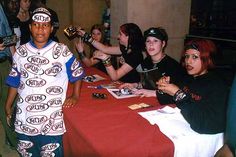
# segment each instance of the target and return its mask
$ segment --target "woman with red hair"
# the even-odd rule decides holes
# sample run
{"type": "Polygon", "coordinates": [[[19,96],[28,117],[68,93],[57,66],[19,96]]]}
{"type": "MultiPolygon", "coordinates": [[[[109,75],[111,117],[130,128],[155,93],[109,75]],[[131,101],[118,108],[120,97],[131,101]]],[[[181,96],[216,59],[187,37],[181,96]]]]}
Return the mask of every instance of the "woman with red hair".
{"type": "Polygon", "coordinates": [[[162,91],[156,96],[161,104],[162,98],[162,92],[172,96],[176,104],[184,118],[189,123],[191,128],[195,131],[202,134],[214,134],[224,132],[225,128],[226,120],[226,110],[227,106],[226,104],[228,89],[226,84],[217,75],[210,71],[214,66],[212,59],[212,54],[215,53],[216,48],[213,42],[208,40],[200,39],[196,39],[186,43],[184,53],[183,51],[181,62],[184,67],[189,75],[190,76],[177,85],[171,83],[171,78],[167,76],[162,77],[157,83],[158,90],[162,91]]]}
{"type": "Polygon", "coordinates": [[[126,23],[122,25],[121,24],[117,38],[119,41],[119,45],[115,46],[109,46],[105,45],[102,43],[93,39],[92,36],[81,29],[78,30],[78,34],[83,37],[82,38],[85,42],[90,44],[94,47],[99,50],[94,53],[93,57],[98,59],[101,60],[105,67],[108,74],[113,81],[117,81],[118,80],[124,82],[132,83],[140,81],[140,77],[138,72],[136,70],[137,66],[143,61],[143,56],[142,52],[144,49],[144,41],[141,29],[140,30],[139,26],[133,23],[126,23]],[[120,60],[119,58],[118,64],[119,68],[115,69],[111,63],[111,59],[110,55],[114,55],[119,56],[120,60]]]}

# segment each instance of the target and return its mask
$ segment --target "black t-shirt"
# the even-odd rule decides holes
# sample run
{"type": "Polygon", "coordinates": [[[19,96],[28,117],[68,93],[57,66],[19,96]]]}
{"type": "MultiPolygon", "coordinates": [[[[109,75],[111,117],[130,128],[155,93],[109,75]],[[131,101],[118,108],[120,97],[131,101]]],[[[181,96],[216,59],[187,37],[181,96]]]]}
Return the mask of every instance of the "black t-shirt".
{"type": "Polygon", "coordinates": [[[180,100],[176,102],[177,107],[181,109],[181,113],[183,116],[189,123],[192,129],[199,133],[212,134],[223,132],[225,128],[226,119],[227,97],[228,93],[228,89],[227,85],[223,82],[221,78],[220,78],[212,72],[209,72],[205,74],[195,77],[190,77],[182,81],[183,86],[180,86],[187,96],[180,100]]]}
{"type": "Polygon", "coordinates": [[[152,61],[151,57],[149,55],[141,64],[139,68],[138,66],[138,71],[140,72],[141,76],[141,82],[144,89],[156,90],[156,82],[163,76],[170,76],[171,80],[170,80],[172,83],[176,83],[182,79],[182,77],[186,74],[184,69],[183,68],[177,61],[167,55],[159,62],[154,64],[152,61]]]}
{"type": "Polygon", "coordinates": [[[126,63],[132,67],[133,69],[128,73],[121,78],[120,81],[125,82],[132,83],[141,81],[140,80],[140,76],[138,72],[137,73],[136,68],[143,60],[142,50],[140,49],[141,50],[136,49],[135,51],[135,49],[131,50],[132,49],[126,49],[122,46],[120,46],[120,49],[122,53],[122,56],[121,56],[124,62],[125,63],[126,63]]]}
{"type": "Polygon", "coordinates": [[[21,33],[20,41],[20,45],[22,45],[30,41],[31,38],[30,37],[31,35],[29,27],[30,22],[30,18],[29,20],[22,22],[20,20],[19,24],[21,33]]]}

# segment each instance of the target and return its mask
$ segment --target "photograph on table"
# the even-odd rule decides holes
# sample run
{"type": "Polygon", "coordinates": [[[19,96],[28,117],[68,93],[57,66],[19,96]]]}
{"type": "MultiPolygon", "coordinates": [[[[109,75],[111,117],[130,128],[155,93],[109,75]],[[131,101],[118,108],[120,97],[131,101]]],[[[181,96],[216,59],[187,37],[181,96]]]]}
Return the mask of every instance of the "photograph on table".
{"type": "Polygon", "coordinates": [[[107,89],[109,93],[117,99],[121,99],[125,98],[136,97],[140,95],[136,95],[132,93],[134,92],[132,90],[124,89],[107,89]]]}
{"type": "Polygon", "coordinates": [[[95,82],[107,79],[97,74],[93,74],[95,75],[88,75],[83,78],[83,81],[88,82],[95,82]]]}

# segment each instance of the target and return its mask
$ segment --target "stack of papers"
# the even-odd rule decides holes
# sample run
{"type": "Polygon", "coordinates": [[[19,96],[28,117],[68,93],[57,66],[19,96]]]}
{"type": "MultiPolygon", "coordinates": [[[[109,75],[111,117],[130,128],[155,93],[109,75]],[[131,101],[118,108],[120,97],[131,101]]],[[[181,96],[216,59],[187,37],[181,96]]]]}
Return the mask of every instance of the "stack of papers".
{"type": "Polygon", "coordinates": [[[223,145],[223,133],[215,134],[200,134],[191,129],[190,125],[189,124],[184,118],[177,107],[176,108],[172,108],[172,107],[167,106],[161,109],[144,112],[139,112],[140,115],[149,121],[152,125],[156,124],[160,128],[161,132],[167,136],[174,144],[175,148],[174,156],[177,157],[183,157],[187,156],[196,157],[207,157],[214,156],[214,155],[219,148],[223,145]]]}

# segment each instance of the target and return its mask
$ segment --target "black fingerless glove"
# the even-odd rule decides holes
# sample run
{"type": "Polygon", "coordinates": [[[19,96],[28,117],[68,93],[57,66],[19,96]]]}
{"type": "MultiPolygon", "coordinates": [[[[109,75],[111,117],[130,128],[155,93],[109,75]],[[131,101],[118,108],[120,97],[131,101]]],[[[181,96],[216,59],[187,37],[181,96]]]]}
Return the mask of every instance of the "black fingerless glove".
{"type": "Polygon", "coordinates": [[[82,39],[84,42],[87,42],[92,44],[94,41],[94,40],[91,35],[92,34],[90,34],[86,32],[83,36],[82,39]]]}

